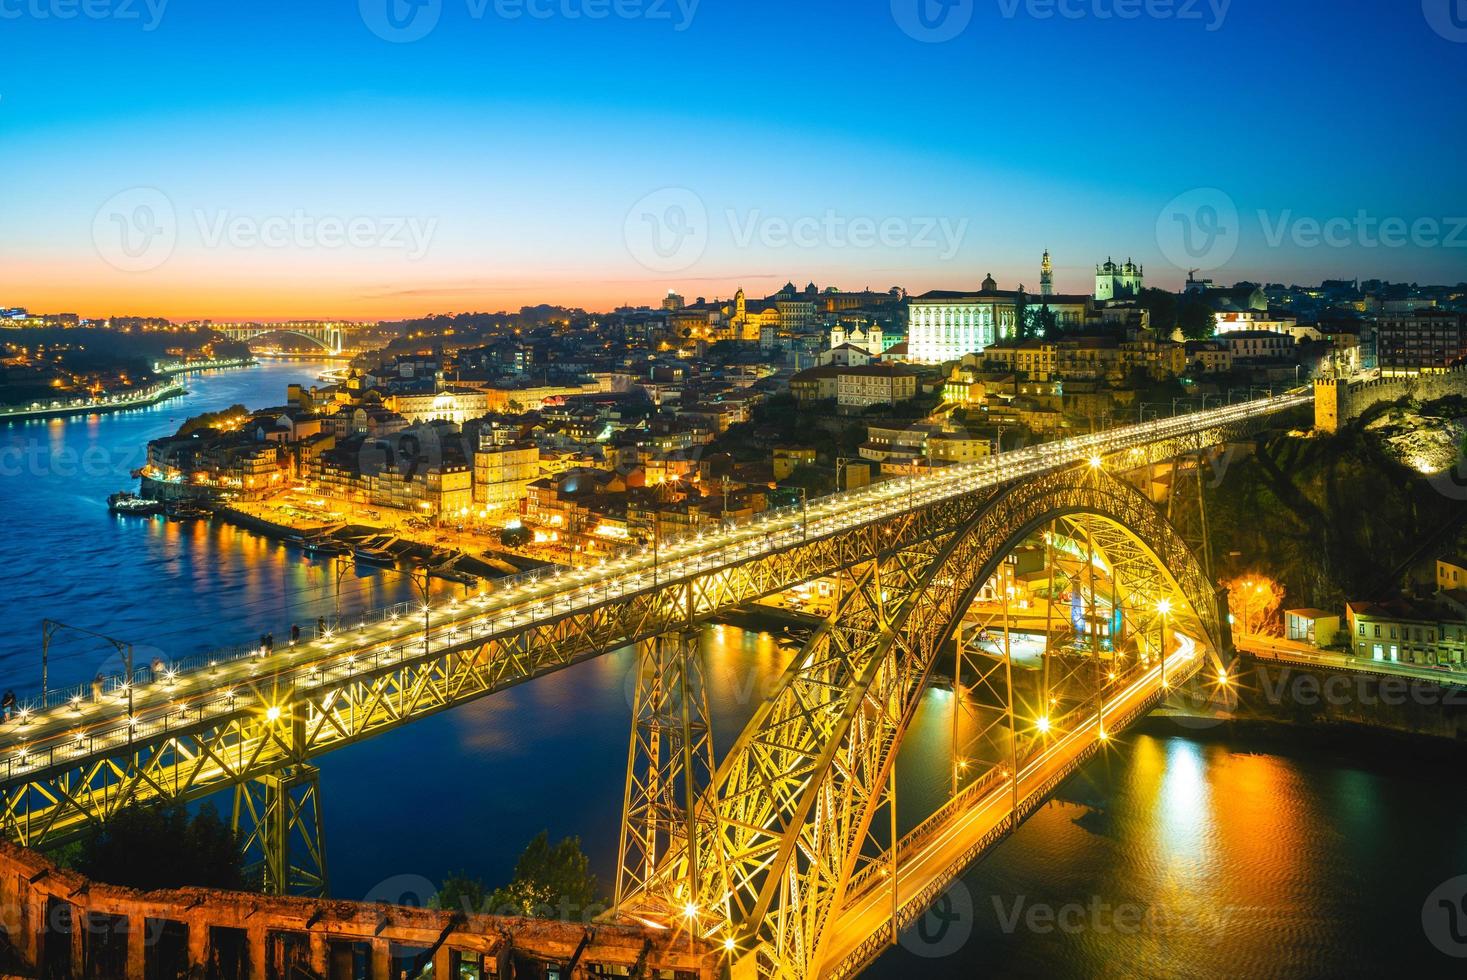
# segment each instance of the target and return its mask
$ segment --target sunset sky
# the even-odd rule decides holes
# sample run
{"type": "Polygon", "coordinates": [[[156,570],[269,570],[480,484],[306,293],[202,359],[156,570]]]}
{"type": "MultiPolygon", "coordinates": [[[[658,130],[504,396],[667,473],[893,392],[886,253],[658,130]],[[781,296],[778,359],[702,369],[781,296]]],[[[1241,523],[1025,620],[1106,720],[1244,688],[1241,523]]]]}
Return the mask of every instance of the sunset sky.
{"type": "Polygon", "coordinates": [[[771,293],[787,280],[853,288],[971,288],[990,272],[1005,286],[1037,287],[1040,253],[1053,251],[1061,291],[1090,291],[1096,261],[1133,257],[1146,266],[1148,284],[1179,289],[1191,264],[1215,279],[1306,282],[1358,276],[1453,283],[1467,279],[1467,60],[1463,41],[1434,28],[1421,3],[1201,2],[1197,18],[1105,16],[1114,0],[1075,0],[1076,19],[1034,17],[1020,0],[978,2],[953,40],[913,37],[901,0],[624,0],[637,17],[590,18],[591,0],[427,0],[417,9],[400,0],[332,0],[318,3],[95,0],[111,16],[59,19],[63,0],[4,0],[0,19],[0,304],[45,312],[227,319],[385,318],[551,302],[597,309],[655,303],[671,288],[689,297],[771,293]],[[1234,247],[1181,255],[1169,237],[1193,215],[1211,221],[1219,201],[1234,247]],[[1411,230],[1394,248],[1377,241],[1382,221],[1411,230]],[[1334,230],[1312,246],[1311,220],[1334,230]],[[509,16],[528,1],[546,16],[509,16]]]}

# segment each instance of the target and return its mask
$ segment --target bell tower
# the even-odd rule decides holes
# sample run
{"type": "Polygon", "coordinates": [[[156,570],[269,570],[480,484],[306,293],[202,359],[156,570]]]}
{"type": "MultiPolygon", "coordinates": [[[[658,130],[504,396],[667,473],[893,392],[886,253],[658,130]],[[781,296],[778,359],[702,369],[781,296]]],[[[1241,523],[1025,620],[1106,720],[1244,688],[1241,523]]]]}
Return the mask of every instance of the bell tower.
{"type": "Polygon", "coordinates": [[[1040,282],[1040,293],[1042,297],[1050,297],[1054,295],[1054,273],[1050,253],[1046,249],[1042,260],[1040,282]]]}

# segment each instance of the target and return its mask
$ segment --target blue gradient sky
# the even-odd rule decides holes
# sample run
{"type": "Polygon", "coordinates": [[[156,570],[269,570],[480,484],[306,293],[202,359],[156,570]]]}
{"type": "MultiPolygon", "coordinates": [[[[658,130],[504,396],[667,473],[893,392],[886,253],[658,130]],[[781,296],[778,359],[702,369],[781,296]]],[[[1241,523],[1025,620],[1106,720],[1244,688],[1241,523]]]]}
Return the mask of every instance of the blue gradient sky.
{"type": "Polygon", "coordinates": [[[1188,260],[1166,246],[1169,201],[1200,188],[1216,188],[1241,214],[1236,253],[1209,276],[1304,282],[1353,276],[1456,282],[1467,279],[1467,226],[1456,243],[1365,248],[1353,228],[1335,245],[1270,244],[1265,228],[1290,218],[1440,220],[1467,215],[1467,45],[1435,31],[1419,0],[1339,2],[1234,0],[1221,23],[1205,0],[1194,18],[1102,18],[1116,0],[1069,0],[1085,17],[1038,19],[1014,0],[973,0],[970,25],[947,43],[922,43],[901,30],[891,0],[701,0],[688,26],[672,0],[666,18],[567,18],[597,0],[553,0],[550,19],[471,16],[469,0],[444,0],[437,28],[413,43],[388,43],[368,28],[356,0],[310,3],[170,0],[153,30],[144,0],[128,4],[138,19],[42,18],[67,0],[0,0],[0,304],[88,314],[156,313],[178,317],[394,316],[553,301],[599,308],[652,301],[672,287],[690,296],[772,291],[788,279],[847,287],[966,288],[991,271],[1003,284],[1037,286],[1039,253],[1054,251],[1061,290],[1089,290],[1094,262],[1134,255],[1155,285],[1181,286],[1188,260]],[[735,229],[751,219],[822,218],[829,211],[846,220],[967,223],[958,248],[846,247],[822,234],[810,247],[760,240],[740,244],[735,229]],[[329,248],[293,237],[282,247],[209,239],[207,229],[228,218],[256,223],[299,213],[308,221],[363,219],[387,237],[396,218],[432,227],[421,256],[376,240],[329,248]],[[95,226],[115,196],[137,187],[160,190],[172,207],[177,246],[143,271],[118,268],[95,226]],[[656,269],[626,231],[629,210],[663,187],[688,191],[708,215],[706,248],[656,269]]]}

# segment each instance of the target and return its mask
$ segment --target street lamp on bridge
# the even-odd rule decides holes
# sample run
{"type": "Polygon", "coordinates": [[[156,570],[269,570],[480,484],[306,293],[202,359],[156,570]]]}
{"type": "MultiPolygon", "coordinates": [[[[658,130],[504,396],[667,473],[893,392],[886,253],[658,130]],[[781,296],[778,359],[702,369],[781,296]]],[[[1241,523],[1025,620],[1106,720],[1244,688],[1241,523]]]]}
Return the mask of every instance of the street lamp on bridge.
{"type": "Polygon", "coordinates": [[[1161,651],[1161,678],[1163,691],[1169,688],[1166,666],[1167,654],[1167,631],[1168,619],[1172,611],[1172,605],[1170,600],[1165,597],[1158,601],[1157,608],[1161,618],[1161,633],[1160,637],[1161,651]]]}
{"type": "Polygon", "coordinates": [[[43,643],[41,663],[42,670],[41,685],[41,710],[45,709],[49,691],[48,687],[49,649],[52,640],[57,633],[64,630],[105,641],[113,646],[124,661],[124,686],[128,700],[128,716],[132,719],[134,700],[134,679],[133,644],[88,629],[77,627],[52,619],[44,619],[43,624],[43,643]]]}

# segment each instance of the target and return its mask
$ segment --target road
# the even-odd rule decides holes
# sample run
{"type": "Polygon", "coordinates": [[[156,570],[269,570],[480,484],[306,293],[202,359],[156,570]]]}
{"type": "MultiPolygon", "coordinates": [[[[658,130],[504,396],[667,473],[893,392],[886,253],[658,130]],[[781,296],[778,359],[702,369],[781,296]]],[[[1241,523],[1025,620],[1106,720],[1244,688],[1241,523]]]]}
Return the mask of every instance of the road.
{"type": "Polygon", "coordinates": [[[1423,680],[1441,684],[1467,687],[1467,671],[1454,670],[1386,661],[1379,661],[1321,650],[1307,644],[1275,637],[1235,635],[1235,645],[1241,651],[1258,659],[1309,667],[1318,667],[1423,680]]]}
{"type": "Polygon", "coordinates": [[[761,515],[748,522],[663,544],[657,554],[636,548],[591,566],[548,574],[532,572],[497,581],[478,596],[425,609],[402,606],[376,614],[357,629],[304,642],[293,648],[279,644],[271,658],[220,654],[164,665],[156,678],[145,665],[136,665],[131,686],[122,676],[106,679],[107,692],[95,700],[89,687],[54,693],[42,704],[31,704],[6,729],[13,747],[0,764],[0,789],[26,780],[38,767],[106,758],[179,727],[251,710],[277,717],[290,706],[253,703],[243,688],[324,692],[365,668],[437,655],[525,629],[528,624],[617,601],[638,593],[740,564],[935,502],[1086,463],[1099,466],[1105,457],[1175,437],[1257,419],[1309,403],[1310,395],[1292,394],[1178,416],[1008,452],[973,463],[886,482],[761,515]]]}

